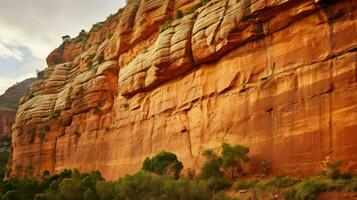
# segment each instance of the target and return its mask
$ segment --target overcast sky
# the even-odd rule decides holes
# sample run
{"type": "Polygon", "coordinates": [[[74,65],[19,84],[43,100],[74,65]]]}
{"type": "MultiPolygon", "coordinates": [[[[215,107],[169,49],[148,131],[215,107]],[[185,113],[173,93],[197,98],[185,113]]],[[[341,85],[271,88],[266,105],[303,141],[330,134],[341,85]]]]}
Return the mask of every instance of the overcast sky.
{"type": "Polygon", "coordinates": [[[0,0],[0,95],[10,86],[27,78],[35,76],[36,70],[41,70],[45,68],[45,59],[50,52],[61,44],[63,35],[77,36],[79,32],[83,29],[88,31],[92,25],[100,21],[104,21],[110,14],[114,13],[125,4],[125,0],[30,0],[0,0]]]}

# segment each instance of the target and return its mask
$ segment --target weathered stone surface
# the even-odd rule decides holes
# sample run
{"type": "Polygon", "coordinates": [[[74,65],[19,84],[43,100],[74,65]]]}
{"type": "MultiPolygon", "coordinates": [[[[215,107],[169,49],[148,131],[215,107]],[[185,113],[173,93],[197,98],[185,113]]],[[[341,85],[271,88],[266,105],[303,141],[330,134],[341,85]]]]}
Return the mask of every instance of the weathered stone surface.
{"type": "Polygon", "coordinates": [[[245,167],[249,173],[260,172],[263,159],[271,165],[271,173],[278,175],[310,175],[321,170],[322,161],[328,156],[345,162],[344,169],[357,172],[357,137],[354,133],[357,128],[357,37],[356,5],[353,1],[343,0],[330,3],[316,3],[312,0],[251,1],[213,0],[188,14],[165,25],[165,30],[159,31],[159,26],[179,8],[185,11],[197,1],[180,1],[131,0],[125,8],[102,24],[93,27],[84,40],[75,39],[55,50],[48,58],[49,67],[45,70],[43,78],[36,81],[19,109],[15,125],[11,165],[13,174],[20,175],[15,166],[34,166],[39,174],[46,169],[54,173],[66,168],[78,168],[83,171],[99,169],[107,179],[115,179],[119,176],[139,169],[145,157],[163,150],[175,152],[184,163],[185,167],[198,170],[202,165],[202,151],[207,148],[217,148],[224,142],[244,144],[250,148],[251,163],[245,167]],[[57,58],[61,63],[54,63],[57,58]]]}
{"type": "Polygon", "coordinates": [[[14,122],[18,104],[21,98],[28,90],[35,79],[34,78],[30,78],[23,81],[13,86],[6,90],[6,92],[0,96],[0,137],[8,136],[11,135],[11,129],[12,125],[14,122]]]}

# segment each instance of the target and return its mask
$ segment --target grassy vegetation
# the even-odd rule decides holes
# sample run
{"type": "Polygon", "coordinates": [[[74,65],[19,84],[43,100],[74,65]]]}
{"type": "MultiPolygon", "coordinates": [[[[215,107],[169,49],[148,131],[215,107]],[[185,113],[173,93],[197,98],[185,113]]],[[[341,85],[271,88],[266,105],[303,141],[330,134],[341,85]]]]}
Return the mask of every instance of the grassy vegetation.
{"type": "Polygon", "coordinates": [[[342,191],[357,192],[357,176],[346,173],[342,174],[340,172],[341,162],[329,162],[327,171],[315,176],[310,177],[300,180],[289,177],[273,177],[269,179],[264,181],[252,180],[240,180],[236,182],[235,187],[237,191],[243,190],[247,190],[253,193],[257,194],[261,194],[265,191],[285,191],[285,198],[289,200],[312,200],[316,199],[318,195],[322,192],[333,191],[342,191]]]}
{"type": "Polygon", "coordinates": [[[332,178],[325,176],[321,175],[319,176],[315,176],[307,178],[299,182],[295,185],[289,190],[285,193],[285,197],[288,199],[292,199],[311,200],[316,198],[319,193],[326,191],[342,191],[340,190],[348,191],[352,191],[356,192],[357,190],[357,176],[352,176],[348,179],[343,178],[331,179],[332,178]]]}

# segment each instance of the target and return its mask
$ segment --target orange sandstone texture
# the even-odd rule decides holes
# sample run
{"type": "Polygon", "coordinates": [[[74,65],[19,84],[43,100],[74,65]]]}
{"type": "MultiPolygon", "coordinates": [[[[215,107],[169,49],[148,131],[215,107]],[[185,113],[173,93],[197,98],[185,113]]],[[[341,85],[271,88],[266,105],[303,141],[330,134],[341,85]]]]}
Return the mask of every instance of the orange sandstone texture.
{"type": "Polygon", "coordinates": [[[214,0],[179,19],[166,24],[164,30],[159,28],[179,9],[185,10],[198,2],[190,0],[131,0],[125,8],[102,23],[95,25],[90,32],[63,44],[48,56],[48,67],[41,78],[34,83],[30,91],[33,95],[25,97],[18,111],[14,128],[12,156],[9,163],[11,174],[21,176],[28,166],[33,166],[39,175],[44,169],[55,173],[67,168],[77,168],[84,172],[98,168],[108,180],[138,170],[146,156],[151,156],[162,150],[175,152],[184,163],[186,168],[199,169],[203,163],[202,150],[209,148],[217,148],[224,142],[247,145],[250,149],[251,163],[246,167],[249,173],[259,173],[263,159],[271,164],[271,174],[308,175],[321,171],[321,163],[327,157],[337,160],[344,160],[346,169],[356,172],[357,160],[357,36],[357,3],[352,0],[331,1],[295,0],[241,0],[214,0]]]}

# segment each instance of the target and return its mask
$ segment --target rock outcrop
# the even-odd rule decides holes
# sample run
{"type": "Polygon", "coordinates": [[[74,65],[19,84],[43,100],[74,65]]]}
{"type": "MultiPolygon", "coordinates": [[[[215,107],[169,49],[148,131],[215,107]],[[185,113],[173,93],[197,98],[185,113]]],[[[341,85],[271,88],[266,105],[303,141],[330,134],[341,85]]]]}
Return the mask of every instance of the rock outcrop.
{"type": "Polygon", "coordinates": [[[352,0],[329,1],[297,0],[213,0],[203,4],[198,1],[188,0],[131,0],[126,7],[108,18],[105,22],[94,25],[91,31],[63,44],[51,53],[47,59],[48,67],[40,78],[35,81],[29,93],[23,100],[16,117],[10,166],[11,174],[21,176],[28,166],[34,167],[39,175],[45,169],[54,173],[67,168],[78,168],[83,171],[99,169],[107,179],[114,179],[121,175],[138,170],[145,158],[162,150],[175,152],[184,163],[186,168],[199,169],[202,164],[201,152],[205,149],[219,147],[223,141],[242,144],[250,147],[251,162],[247,167],[248,172],[260,172],[262,160],[268,162],[272,174],[309,175],[321,170],[321,163],[327,157],[345,161],[345,169],[356,170],[357,162],[357,53],[357,3],[352,0]],[[181,18],[180,11],[185,14],[181,18]]]}
{"type": "Polygon", "coordinates": [[[35,79],[34,78],[30,78],[23,81],[9,88],[4,94],[0,96],[0,137],[7,136],[11,136],[11,127],[13,123],[14,122],[18,104],[21,97],[28,91],[30,86],[35,79]]]}

